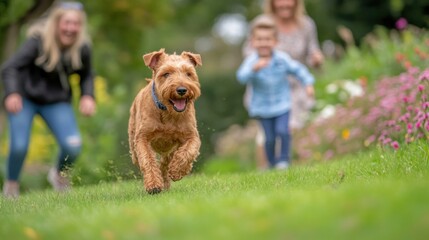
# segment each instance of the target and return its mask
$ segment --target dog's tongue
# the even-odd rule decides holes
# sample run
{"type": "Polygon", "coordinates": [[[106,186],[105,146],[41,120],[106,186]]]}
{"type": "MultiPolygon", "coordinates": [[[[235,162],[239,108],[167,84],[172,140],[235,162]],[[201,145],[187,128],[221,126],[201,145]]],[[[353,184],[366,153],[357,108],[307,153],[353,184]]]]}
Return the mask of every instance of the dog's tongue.
{"type": "Polygon", "coordinates": [[[178,111],[183,111],[185,109],[186,105],[186,99],[181,99],[177,100],[172,100],[175,108],[178,111]]]}

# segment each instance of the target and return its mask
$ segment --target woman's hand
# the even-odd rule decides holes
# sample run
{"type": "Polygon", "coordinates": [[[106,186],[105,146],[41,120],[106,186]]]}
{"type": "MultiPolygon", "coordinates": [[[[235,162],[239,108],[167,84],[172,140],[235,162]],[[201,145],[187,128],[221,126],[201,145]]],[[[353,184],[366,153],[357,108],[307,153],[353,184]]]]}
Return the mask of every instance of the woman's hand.
{"type": "Polygon", "coordinates": [[[315,67],[316,68],[320,67],[323,64],[324,58],[323,54],[319,51],[314,52],[311,56],[311,66],[315,67]]]}
{"type": "Polygon", "coordinates": [[[93,97],[89,96],[82,96],[80,100],[79,111],[85,116],[91,116],[95,113],[96,107],[96,103],[93,97]]]}
{"type": "Polygon", "coordinates": [[[17,113],[21,111],[23,107],[22,98],[18,93],[13,93],[9,95],[8,95],[5,100],[5,107],[8,112],[13,113],[17,113]]]}

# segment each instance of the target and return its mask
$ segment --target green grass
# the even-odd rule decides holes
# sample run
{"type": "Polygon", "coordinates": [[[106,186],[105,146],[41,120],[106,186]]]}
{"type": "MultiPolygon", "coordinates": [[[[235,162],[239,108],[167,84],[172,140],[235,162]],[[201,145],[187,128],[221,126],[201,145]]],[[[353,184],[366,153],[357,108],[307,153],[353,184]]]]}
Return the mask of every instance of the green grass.
{"type": "Polygon", "coordinates": [[[109,183],[74,188],[69,194],[58,194],[50,190],[27,192],[15,201],[0,199],[0,239],[222,239],[407,239],[429,239],[429,147],[425,141],[401,148],[398,152],[377,150],[348,157],[334,162],[297,165],[286,171],[255,172],[236,174],[193,175],[173,184],[170,191],[152,196],[144,193],[141,181],[109,183]]]}

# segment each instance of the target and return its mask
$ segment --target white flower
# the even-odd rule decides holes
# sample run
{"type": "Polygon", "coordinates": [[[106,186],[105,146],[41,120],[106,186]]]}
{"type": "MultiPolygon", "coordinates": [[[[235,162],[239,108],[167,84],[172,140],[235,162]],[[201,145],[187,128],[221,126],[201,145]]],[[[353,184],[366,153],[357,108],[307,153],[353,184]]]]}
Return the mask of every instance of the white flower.
{"type": "Polygon", "coordinates": [[[336,84],[332,83],[331,83],[327,85],[326,88],[325,87],[327,93],[332,94],[336,93],[338,90],[338,86],[336,84]]]}
{"type": "Polygon", "coordinates": [[[332,105],[328,105],[324,107],[320,112],[318,118],[319,120],[326,119],[334,115],[336,111],[336,108],[332,105]]]}
{"type": "Polygon", "coordinates": [[[349,80],[348,80],[344,82],[343,87],[346,92],[351,96],[349,97],[362,96],[364,92],[363,89],[360,84],[357,83],[353,81],[349,80]]]}

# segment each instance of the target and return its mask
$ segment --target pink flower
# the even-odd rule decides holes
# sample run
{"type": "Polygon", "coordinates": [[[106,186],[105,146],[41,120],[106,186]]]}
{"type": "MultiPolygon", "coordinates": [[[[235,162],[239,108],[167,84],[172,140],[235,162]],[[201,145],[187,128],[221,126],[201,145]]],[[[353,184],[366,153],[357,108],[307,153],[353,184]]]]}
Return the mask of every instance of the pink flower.
{"type": "Polygon", "coordinates": [[[407,112],[407,114],[406,112],[404,116],[408,119],[410,118],[410,113],[407,112]]]}
{"type": "Polygon", "coordinates": [[[405,18],[401,18],[397,20],[395,24],[395,25],[398,30],[402,30],[406,28],[408,24],[407,20],[405,18]]]}
{"type": "Polygon", "coordinates": [[[398,132],[401,131],[401,126],[399,125],[395,125],[394,129],[398,132]]]}
{"type": "MultiPolygon", "coordinates": [[[[413,75],[418,73],[419,72],[419,68],[410,66],[407,70],[409,74],[413,75]]],[[[412,79],[412,76],[409,77],[412,79]]]]}
{"type": "Polygon", "coordinates": [[[429,108],[429,102],[425,102],[422,104],[422,108],[425,109],[429,108]]]}
{"type": "Polygon", "coordinates": [[[408,111],[406,114],[402,115],[399,119],[399,121],[406,122],[407,122],[410,117],[410,113],[408,111]]]}
{"type": "Polygon", "coordinates": [[[412,123],[408,123],[407,126],[407,133],[410,134],[412,133],[413,128],[413,124],[412,123]]]}
{"type": "Polygon", "coordinates": [[[399,149],[399,143],[397,141],[393,141],[392,143],[391,141],[391,145],[395,150],[399,149]]]}
{"type": "Polygon", "coordinates": [[[418,84],[418,89],[421,93],[424,89],[424,86],[420,84],[419,86],[418,84]]]}
{"type": "Polygon", "coordinates": [[[327,150],[324,155],[325,160],[326,159],[330,159],[335,155],[334,151],[330,149],[331,150],[327,150]]]}
{"type": "Polygon", "coordinates": [[[383,141],[383,145],[387,145],[387,144],[392,142],[392,139],[390,138],[385,138],[383,141]]]}
{"type": "Polygon", "coordinates": [[[422,124],[422,122],[420,121],[418,121],[415,126],[417,127],[415,128],[420,128],[422,124]]]}
{"type": "Polygon", "coordinates": [[[390,120],[386,122],[386,126],[390,127],[395,125],[396,121],[392,120],[390,120]]]}
{"type": "Polygon", "coordinates": [[[419,79],[419,81],[429,80],[429,69],[427,69],[423,71],[421,75],[420,75],[418,79],[419,79]]]}

